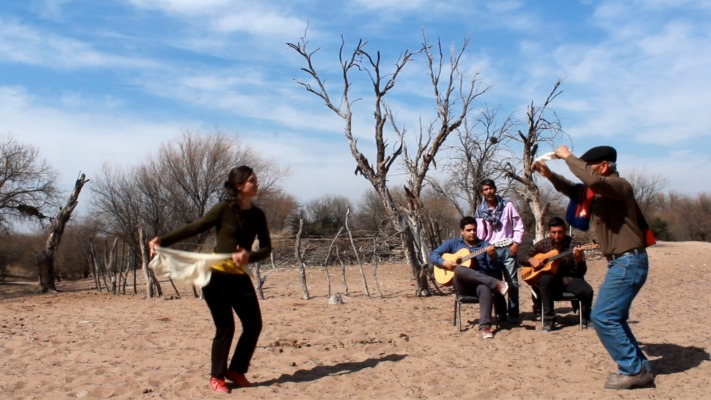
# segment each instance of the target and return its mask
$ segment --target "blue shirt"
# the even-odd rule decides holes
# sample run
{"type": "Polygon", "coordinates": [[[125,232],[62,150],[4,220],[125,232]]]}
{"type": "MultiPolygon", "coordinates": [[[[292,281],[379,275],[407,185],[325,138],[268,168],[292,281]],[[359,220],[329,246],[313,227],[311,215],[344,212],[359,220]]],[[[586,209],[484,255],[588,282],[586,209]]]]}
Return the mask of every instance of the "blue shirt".
{"type": "MultiPolygon", "coordinates": [[[[446,253],[455,253],[464,248],[468,249],[471,253],[481,250],[489,245],[488,241],[480,240],[478,244],[474,246],[470,246],[461,238],[450,239],[431,252],[429,259],[433,264],[442,266],[445,261],[441,256],[446,253]]],[[[502,265],[500,260],[492,261],[487,252],[483,253],[473,258],[471,268],[490,276],[495,277],[499,276],[502,265]]]]}

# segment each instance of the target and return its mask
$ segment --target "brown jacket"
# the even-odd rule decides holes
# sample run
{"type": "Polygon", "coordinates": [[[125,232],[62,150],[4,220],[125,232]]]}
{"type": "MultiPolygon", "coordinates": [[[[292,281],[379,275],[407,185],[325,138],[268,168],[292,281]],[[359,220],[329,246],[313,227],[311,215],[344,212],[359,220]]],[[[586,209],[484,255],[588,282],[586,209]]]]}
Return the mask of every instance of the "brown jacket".
{"type": "MultiPolygon", "coordinates": [[[[590,225],[592,230],[596,233],[602,254],[607,257],[624,253],[632,250],[645,248],[644,235],[638,224],[636,203],[632,186],[628,181],[620,177],[618,173],[613,173],[608,176],[602,176],[594,172],[586,162],[571,155],[565,160],[573,174],[578,178],[596,194],[592,204],[590,225]]],[[[575,194],[575,184],[554,172],[550,179],[556,190],[572,198],[575,194]]]]}

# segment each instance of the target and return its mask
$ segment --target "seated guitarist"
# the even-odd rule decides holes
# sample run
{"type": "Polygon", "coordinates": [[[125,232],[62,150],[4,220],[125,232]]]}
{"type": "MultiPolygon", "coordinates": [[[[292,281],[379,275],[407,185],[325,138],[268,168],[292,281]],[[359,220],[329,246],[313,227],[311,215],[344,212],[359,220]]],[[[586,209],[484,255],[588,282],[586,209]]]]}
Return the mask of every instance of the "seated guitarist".
{"type": "Polygon", "coordinates": [[[453,283],[454,287],[459,294],[479,297],[479,307],[480,305],[479,329],[484,339],[494,338],[491,329],[491,317],[493,305],[492,296],[492,291],[496,290],[504,296],[508,290],[506,282],[496,279],[495,276],[501,276],[502,264],[497,258],[494,246],[478,238],[476,233],[477,223],[475,218],[467,216],[460,220],[460,229],[461,237],[446,241],[430,254],[430,261],[435,265],[454,272],[453,283]],[[485,248],[485,252],[473,258],[469,268],[461,265],[456,260],[445,260],[442,255],[455,253],[466,248],[472,253],[485,248]]]}
{"type": "MultiPolygon", "coordinates": [[[[555,326],[554,295],[566,291],[574,294],[582,301],[582,316],[586,327],[589,320],[593,296],[593,290],[590,284],[584,280],[584,276],[587,271],[587,267],[583,252],[578,241],[566,234],[566,224],[564,220],[558,217],[552,217],[548,222],[549,233],[548,237],[534,244],[530,249],[527,254],[522,257],[522,264],[536,268],[544,268],[544,259],[539,256],[555,250],[556,255],[573,249],[572,253],[552,261],[558,263],[557,272],[554,274],[548,271],[541,273],[539,281],[532,286],[535,293],[543,308],[543,332],[551,332],[555,326]]],[[[534,312],[536,309],[536,300],[534,300],[534,312]]]]}

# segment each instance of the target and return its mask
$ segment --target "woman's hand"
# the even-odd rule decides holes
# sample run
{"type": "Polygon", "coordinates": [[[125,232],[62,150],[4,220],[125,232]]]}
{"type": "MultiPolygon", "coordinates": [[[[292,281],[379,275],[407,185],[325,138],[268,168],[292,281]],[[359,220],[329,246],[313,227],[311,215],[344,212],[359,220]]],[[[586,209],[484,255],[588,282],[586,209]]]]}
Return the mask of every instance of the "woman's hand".
{"type": "Polygon", "coordinates": [[[155,237],[148,243],[149,247],[149,252],[150,256],[152,256],[156,255],[156,247],[160,245],[160,239],[159,237],[155,237]]]}
{"type": "Polygon", "coordinates": [[[239,244],[236,248],[236,252],[232,253],[232,259],[235,264],[239,266],[245,266],[249,264],[249,256],[248,252],[244,249],[239,247],[239,244]]]}

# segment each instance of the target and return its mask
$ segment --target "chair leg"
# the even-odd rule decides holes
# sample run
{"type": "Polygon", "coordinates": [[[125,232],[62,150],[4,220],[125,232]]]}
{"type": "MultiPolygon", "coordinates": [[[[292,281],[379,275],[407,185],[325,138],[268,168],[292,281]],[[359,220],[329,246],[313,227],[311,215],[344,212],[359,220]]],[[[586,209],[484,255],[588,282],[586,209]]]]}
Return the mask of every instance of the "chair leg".
{"type": "Polygon", "coordinates": [[[453,324],[455,327],[457,324],[457,308],[458,302],[456,298],[455,297],[454,307],[453,324]]]}
{"type": "MultiPolygon", "coordinates": [[[[499,324],[498,317],[494,311],[493,306],[492,308],[492,312],[491,319],[492,323],[497,329],[499,328],[499,324]]],[[[492,305],[493,303],[493,298],[492,300],[492,305]]]]}
{"type": "Polygon", "coordinates": [[[462,325],[461,306],[461,302],[457,301],[457,306],[456,304],[457,310],[457,323],[458,329],[461,333],[462,329],[462,325]]]}
{"type": "Polygon", "coordinates": [[[582,331],[583,328],[583,323],[582,308],[582,304],[581,300],[578,300],[578,306],[579,322],[579,326],[582,331]]]}

